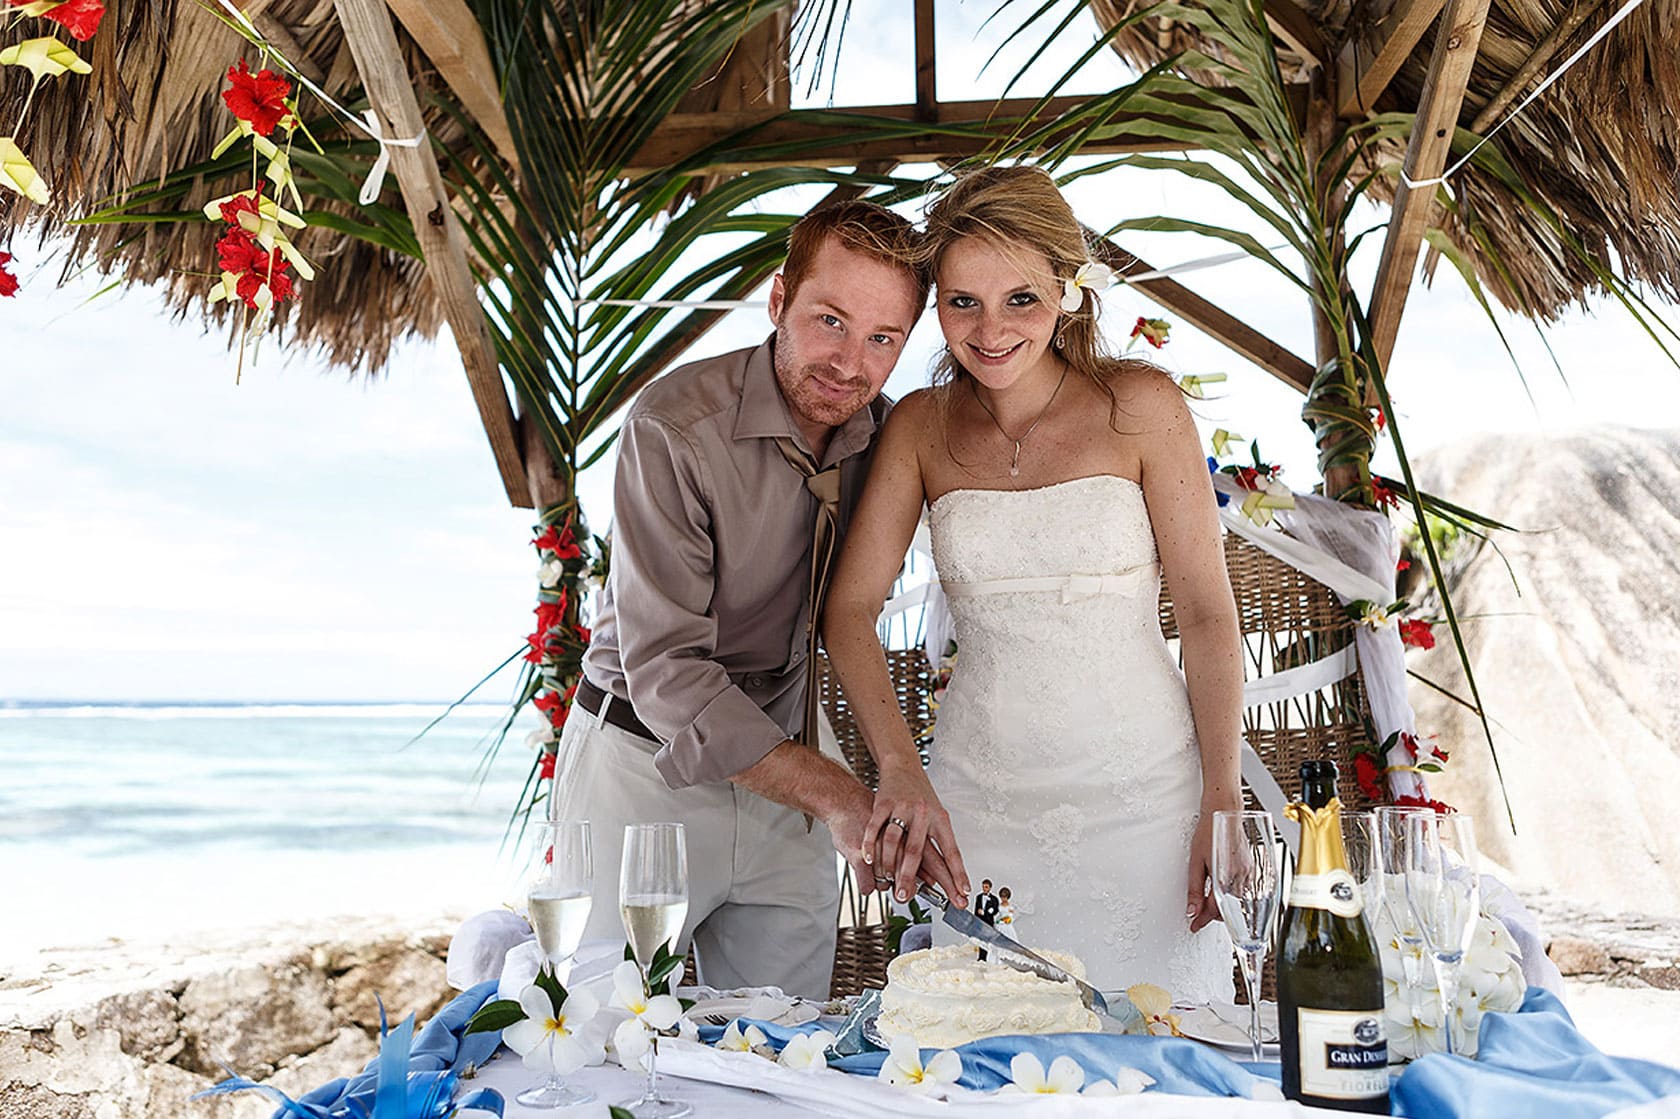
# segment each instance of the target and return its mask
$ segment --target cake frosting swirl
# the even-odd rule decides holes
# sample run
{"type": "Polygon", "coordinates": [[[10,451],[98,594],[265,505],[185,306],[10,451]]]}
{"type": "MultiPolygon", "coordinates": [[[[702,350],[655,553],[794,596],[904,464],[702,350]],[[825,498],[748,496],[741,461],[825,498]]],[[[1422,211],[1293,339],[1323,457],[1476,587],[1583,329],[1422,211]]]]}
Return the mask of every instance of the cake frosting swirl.
{"type": "MultiPolygon", "coordinates": [[[[1082,1004],[1078,988],[1072,983],[1054,981],[999,963],[979,960],[976,946],[969,944],[931,948],[904,954],[890,963],[876,1026],[886,1039],[909,1033],[921,1047],[947,1048],[991,1036],[1095,1031],[1100,1028],[1097,1016],[1082,1004]]],[[[1043,952],[1044,957],[1081,980],[1086,974],[1080,960],[1064,954],[1043,952]]]]}

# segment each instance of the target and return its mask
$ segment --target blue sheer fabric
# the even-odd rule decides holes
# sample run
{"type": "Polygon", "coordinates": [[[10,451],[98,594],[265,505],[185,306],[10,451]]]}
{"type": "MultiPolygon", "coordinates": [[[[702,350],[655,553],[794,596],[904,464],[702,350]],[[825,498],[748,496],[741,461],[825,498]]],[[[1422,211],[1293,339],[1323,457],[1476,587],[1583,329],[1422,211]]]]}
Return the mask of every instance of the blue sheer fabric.
{"type": "Polygon", "coordinates": [[[1577,1030],[1560,1000],[1548,990],[1530,988],[1518,1013],[1486,1015],[1481,1025],[1476,1059],[1430,1054],[1409,1066],[1393,1087],[1394,1114],[1422,1119],[1440,1116],[1544,1116],[1548,1119],[1594,1119],[1625,1107],[1671,1098],[1680,1112],[1680,1069],[1642,1060],[1605,1056],[1577,1030]]]}

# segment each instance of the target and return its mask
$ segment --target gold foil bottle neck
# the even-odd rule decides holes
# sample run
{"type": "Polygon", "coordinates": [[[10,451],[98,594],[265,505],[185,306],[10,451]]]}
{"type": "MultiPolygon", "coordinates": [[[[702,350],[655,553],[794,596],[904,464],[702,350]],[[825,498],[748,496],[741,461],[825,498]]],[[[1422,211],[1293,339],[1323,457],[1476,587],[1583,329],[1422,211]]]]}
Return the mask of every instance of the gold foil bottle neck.
{"type": "Polygon", "coordinates": [[[1300,875],[1320,875],[1336,869],[1348,870],[1348,862],[1341,832],[1339,798],[1332,798],[1322,807],[1315,809],[1301,802],[1291,803],[1285,807],[1285,816],[1301,825],[1301,837],[1296,873],[1300,875]]]}

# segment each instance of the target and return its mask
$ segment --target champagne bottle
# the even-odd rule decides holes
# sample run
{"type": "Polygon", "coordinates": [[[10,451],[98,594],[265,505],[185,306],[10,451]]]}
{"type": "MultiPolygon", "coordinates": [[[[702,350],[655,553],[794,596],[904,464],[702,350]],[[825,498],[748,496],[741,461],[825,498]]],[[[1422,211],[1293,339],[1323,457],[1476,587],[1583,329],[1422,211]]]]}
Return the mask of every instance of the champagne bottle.
{"type": "Polygon", "coordinates": [[[1349,870],[1341,829],[1336,766],[1330,761],[1308,761],[1301,764],[1302,802],[1289,805],[1285,812],[1302,826],[1298,859],[1281,924],[1276,968],[1283,1084],[1285,1096],[1309,1105],[1376,1114],[1389,1114],[1383,975],[1376,942],[1364,917],[1361,890],[1349,870]]]}

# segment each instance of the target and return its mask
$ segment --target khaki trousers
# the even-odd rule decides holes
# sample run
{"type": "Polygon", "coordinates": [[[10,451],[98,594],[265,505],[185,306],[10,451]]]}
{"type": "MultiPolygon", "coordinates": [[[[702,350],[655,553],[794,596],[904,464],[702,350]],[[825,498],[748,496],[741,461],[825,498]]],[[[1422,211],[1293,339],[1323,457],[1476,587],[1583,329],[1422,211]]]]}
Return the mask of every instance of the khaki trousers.
{"type": "Polygon", "coordinates": [[[561,734],[555,781],[555,816],[590,820],[594,857],[594,901],[577,964],[609,964],[625,945],[618,907],[620,862],[625,824],[670,821],[684,824],[689,876],[689,910],[676,952],[685,953],[692,942],[700,982],[720,989],[776,985],[789,994],[826,1000],[832,972],[839,898],[839,863],[826,826],[817,822],[808,832],[803,814],[727,782],[671,790],[652,764],[657,744],[608,724],[577,706],[561,734]]]}

